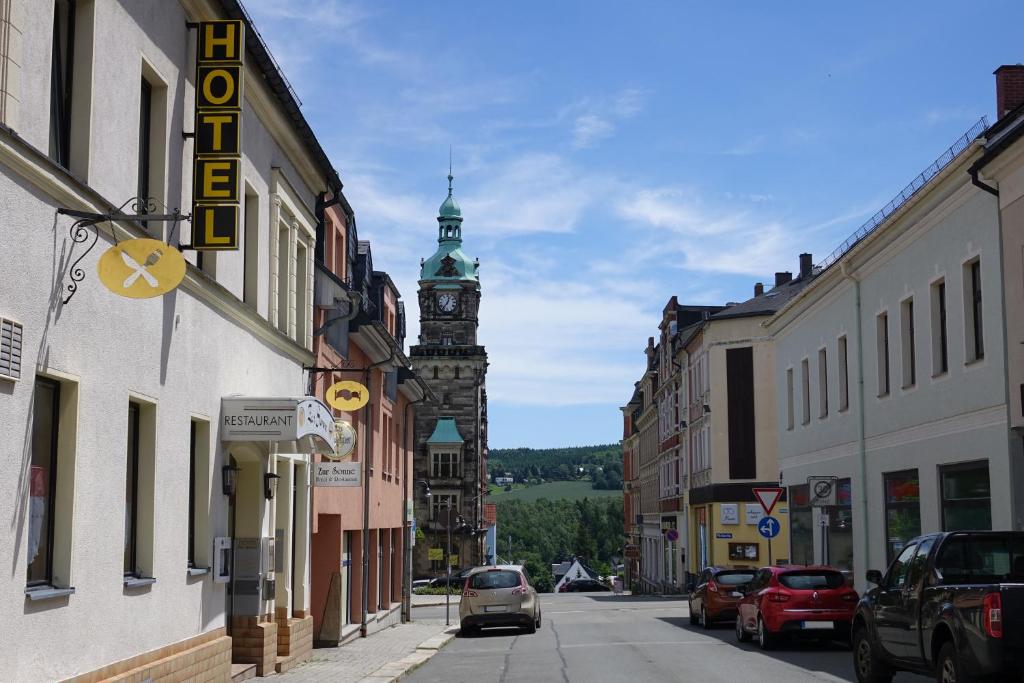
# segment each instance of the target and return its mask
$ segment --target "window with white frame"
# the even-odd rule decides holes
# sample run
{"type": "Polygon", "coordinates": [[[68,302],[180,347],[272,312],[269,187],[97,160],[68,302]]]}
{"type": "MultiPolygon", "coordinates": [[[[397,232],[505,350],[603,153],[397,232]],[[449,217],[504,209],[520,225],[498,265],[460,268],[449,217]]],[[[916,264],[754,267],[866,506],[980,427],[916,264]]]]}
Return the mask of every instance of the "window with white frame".
{"type": "Polygon", "coordinates": [[[450,451],[441,451],[432,453],[432,477],[437,478],[456,478],[461,476],[461,459],[459,453],[450,451]]]}
{"type": "Polygon", "coordinates": [[[966,362],[973,362],[984,358],[984,345],[982,303],[982,288],[980,264],[980,259],[975,258],[963,266],[964,313],[966,344],[966,362]]]}
{"type": "Polygon", "coordinates": [[[455,492],[440,492],[434,491],[431,496],[431,519],[442,523],[446,525],[454,521],[456,515],[460,514],[459,501],[459,494],[455,492]],[[449,504],[451,511],[451,520],[449,520],[449,504]]]}
{"type": "Polygon", "coordinates": [[[270,238],[270,292],[269,320],[278,330],[306,348],[312,348],[313,244],[315,240],[315,231],[302,205],[293,196],[280,172],[275,172],[275,178],[279,191],[271,195],[270,238]]]}
{"type": "Polygon", "coordinates": [[[916,382],[916,348],[914,313],[914,301],[912,297],[901,302],[901,343],[902,365],[902,388],[912,387],[916,382]]]}

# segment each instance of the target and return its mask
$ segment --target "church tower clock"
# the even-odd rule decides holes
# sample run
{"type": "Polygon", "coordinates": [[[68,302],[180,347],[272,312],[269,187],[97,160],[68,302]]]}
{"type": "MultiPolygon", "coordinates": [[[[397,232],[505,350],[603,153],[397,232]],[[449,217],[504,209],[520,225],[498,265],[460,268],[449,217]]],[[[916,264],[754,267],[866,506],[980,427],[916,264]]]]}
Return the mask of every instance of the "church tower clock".
{"type": "Polygon", "coordinates": [[[478,260],[471,260],[462,250],[462,212],[453,195],[453,176],[449,174],[448,196],[441,205],[438,217],[438,247],[433,255],[421,261],[418,296],[420,315],[419,343],[410,348],[412,367],[430,386],[438,401],[417,407],[415,423],[415,520],[427,538],[414,547],[414,576],[444,574],[446,552],[454,568],[478,565],[484,560],[483,519],[483,494],[486,490],[487,416],[485,382],[487,359],[484,347],[478,344],[477,333],[481,293],[478,260]],[[451,546],[446,548],[449,525],[451,529],[451,546]]]}

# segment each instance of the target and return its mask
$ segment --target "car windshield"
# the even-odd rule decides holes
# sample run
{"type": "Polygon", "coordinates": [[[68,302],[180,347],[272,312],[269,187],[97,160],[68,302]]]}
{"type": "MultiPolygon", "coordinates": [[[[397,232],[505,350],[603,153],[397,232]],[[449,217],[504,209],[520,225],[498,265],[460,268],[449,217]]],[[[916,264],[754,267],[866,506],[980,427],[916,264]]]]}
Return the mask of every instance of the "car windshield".
{"type": "Polygon", "coordinates": [[[833,571],[810,570],[812,571],[797,571],[780,574],[779,581],[784,587],[796,590],[816,590],[841,588],[845,583],[845,579],[841,573],[833,571]]]}
{"type": "Polygon", "coordinates": [[[717,583],[726,586],[736,586],[748,583],[754,578],[754,572],[750,571],[746,572],[742,571],[726,571],[716,575],[714,579],[717,583]]]}
{"type": "Polygon", "coordinates": [[[520,575],[514,571],[499,570],[495,571],[492,570],[473,574],[470,580],[472,589],[492,589],[513,588],[521,584],[520,575]]]}

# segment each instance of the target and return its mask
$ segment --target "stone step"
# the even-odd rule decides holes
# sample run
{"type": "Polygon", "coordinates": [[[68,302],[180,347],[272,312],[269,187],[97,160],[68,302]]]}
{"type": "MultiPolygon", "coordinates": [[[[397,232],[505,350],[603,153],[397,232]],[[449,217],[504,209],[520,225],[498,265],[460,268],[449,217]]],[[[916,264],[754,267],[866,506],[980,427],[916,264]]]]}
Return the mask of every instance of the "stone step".
{"type": "Polygon", "coordinates": [[[256,678],[257,670],[256,664],[246,664],[232,663],[231,668],[231,680],[235,683],[249,679],[256,678]]]}

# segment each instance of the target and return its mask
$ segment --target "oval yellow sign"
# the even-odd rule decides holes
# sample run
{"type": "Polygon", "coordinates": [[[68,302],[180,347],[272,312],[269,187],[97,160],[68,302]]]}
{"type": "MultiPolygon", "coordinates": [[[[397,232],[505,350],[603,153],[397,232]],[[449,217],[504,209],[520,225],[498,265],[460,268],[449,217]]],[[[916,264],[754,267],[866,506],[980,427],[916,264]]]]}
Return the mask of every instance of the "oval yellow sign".
{"type": "Polygon", "coordinates": [[[358,382],[345,380],[331,385],[326,392],[326,400],[329,405],[341,411],[349,412],[357,410],[365,406],[369,400],[368,388],[358,382]]]}
{"type": "Polygon", "coordinates": [[[159,240],[140,238],[122,241],[108,249],[100,258],[97,265],[99,280],[113,293],[130,298],[150,298],[165,294],[176,288],[183,280],[186,270],[186,261],[178,250],[159,240]]]}
{"type": "Polygon", "coordinates": [[[340,420],[336,420],[335,423],[336,450],[332,453],[323,453],[324,457],[330,460],[344,460],[351,456],[355,448],[357,440],[357,433],[354,427],[350,423],[340,420]]]}

